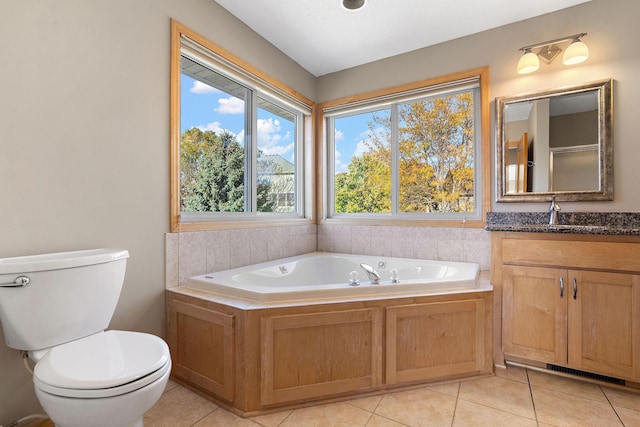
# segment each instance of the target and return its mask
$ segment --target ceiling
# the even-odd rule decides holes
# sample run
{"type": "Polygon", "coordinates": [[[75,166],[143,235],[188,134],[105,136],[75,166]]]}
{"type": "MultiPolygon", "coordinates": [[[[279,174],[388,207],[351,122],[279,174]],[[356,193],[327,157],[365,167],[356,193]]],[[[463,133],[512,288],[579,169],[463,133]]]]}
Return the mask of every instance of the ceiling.
{"type": "Polygon", "coordinates": [[[347,10],[342,7],[341,0],[214,0],[219,4],[315,76],[320,76],[399,54],[469,35],[586,2],[591,0],[545,0],[525,1],[503,0],[367,0],[364,7],[356,11],[347,10]]]}

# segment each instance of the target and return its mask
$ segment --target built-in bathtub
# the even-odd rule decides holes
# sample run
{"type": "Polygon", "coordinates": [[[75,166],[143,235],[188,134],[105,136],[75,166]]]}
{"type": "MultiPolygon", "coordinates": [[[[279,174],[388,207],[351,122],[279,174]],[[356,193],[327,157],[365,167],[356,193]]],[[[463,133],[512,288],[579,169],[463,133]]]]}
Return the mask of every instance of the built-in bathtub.
{"type": "Polygon", "coordinates": [[[493,292],[486,272],[480,272],[478,264],[318,252],[194,277],[183,286],[167,289],[166,339],[170,346],[173,364],[172,379],[198,389],[226,408],[242,416],[250,416],[322,402],[365,396],[422,384],[492,374],[492,346],[493,292]],[[360,263],[371,265],[380,276],[380,284],[372,284],[360,263]],[[354,283],[353,271],[358,272],[359,284],[354,283]]]}
{"type": "Polygon", "coordinates": [[[187,287],[211,292],[227,296],[262,302],[269,302],[331,298],[348,298],[379,295],[422,295],[428,293],[477,289],[480,270],[478,264],[470,263],[413,259],[318,252],[192,277],[187,282],[187,287]],[[366,264],[374,268],[381,278],[379,283],[372,283],[360,264],[366,264]]]}

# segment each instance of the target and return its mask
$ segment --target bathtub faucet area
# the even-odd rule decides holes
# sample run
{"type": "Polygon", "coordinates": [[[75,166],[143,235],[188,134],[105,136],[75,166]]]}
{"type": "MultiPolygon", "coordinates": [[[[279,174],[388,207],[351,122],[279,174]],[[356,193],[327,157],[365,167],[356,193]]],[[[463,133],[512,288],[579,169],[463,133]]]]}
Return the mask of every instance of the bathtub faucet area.
{"type": "Polygon", "coordinates": [[[378,284],[380,281],[381,277],[375,269],[371,266],[367,264],[361,262],[360,266],[365,272],[367,275],[369,279],[372,284],[378,284]]]}
{"type": "Polygon", "coordinates": [[[479,264],[416,259],[385,257],[365,255],[316,252],[228,270],[215,272],[189,278],[187,287],[221,294],[232,298],[236,297],[258,302],[269,302],[352,297],[361,298],[374,295],[426,294],[445,289],[461,290],[473,290],[477,288],[479,273],[479,264]],[[282,273],[282,266],[286,266],[287,274],[282,273]]]}

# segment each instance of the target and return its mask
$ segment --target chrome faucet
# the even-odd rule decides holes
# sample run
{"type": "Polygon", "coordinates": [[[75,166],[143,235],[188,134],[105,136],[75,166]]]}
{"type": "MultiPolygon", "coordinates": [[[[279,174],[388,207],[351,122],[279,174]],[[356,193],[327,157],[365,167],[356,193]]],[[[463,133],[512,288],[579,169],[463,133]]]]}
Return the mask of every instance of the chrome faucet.
{"type": "Polygon", "coordinates": [[[361,262],[360,266],[365,272],[367,275],[369,279],[372,284],[378,284],[380,281],[381,277],[372,266],[369,265],[361,262]]]}
{"type": "Polygon", "coordinates": [[[549,225],[558,225],[559,223],[558,217],[558,213],[561,209],[559,205],[556,202],[556,196],[554,195],[553,194],[551,204],[549,210],[550,214],[549,221],[549,225]]]}

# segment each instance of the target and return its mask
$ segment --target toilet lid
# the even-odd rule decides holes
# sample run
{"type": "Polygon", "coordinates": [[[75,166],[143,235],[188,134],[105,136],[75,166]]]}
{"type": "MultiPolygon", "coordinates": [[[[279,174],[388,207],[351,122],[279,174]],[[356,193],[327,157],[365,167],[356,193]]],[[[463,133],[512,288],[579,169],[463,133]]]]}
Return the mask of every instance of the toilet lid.
{"type": "Polygon", "coordinates": [[[152,373],[163,371],[166,365],[170,366],[170,358],[168,346],[163,340],[156,336],[144,333],[111,330],[99,333],[55,347],[48,351],[36,365],[34,371],[34,382],[42,389],[50,388],[88,391],[118,387],[122,385],[134,383],[152,373]]]}

